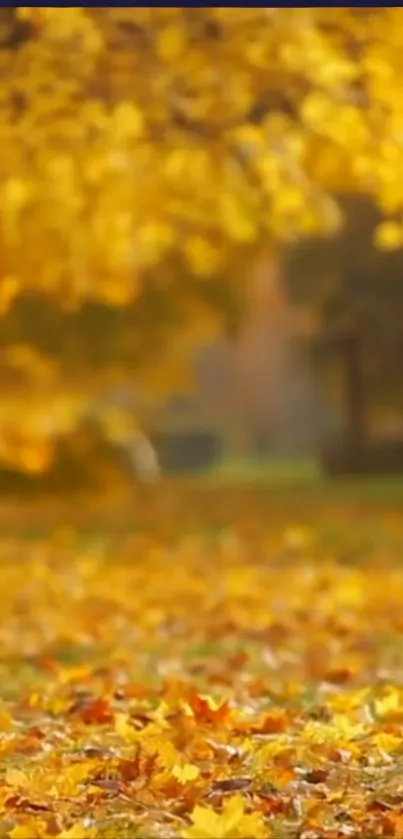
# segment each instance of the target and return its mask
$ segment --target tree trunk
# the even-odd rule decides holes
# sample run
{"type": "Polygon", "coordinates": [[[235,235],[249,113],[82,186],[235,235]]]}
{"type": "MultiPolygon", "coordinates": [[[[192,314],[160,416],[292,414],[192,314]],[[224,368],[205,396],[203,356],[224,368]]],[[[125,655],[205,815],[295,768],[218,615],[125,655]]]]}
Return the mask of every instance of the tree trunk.
{"type": "Polygon", "coordinates": [[[368,426],[367,410],[362,346],[358,335],[353,332],[344,338],[342,346],[342,356],[344,371],[344,394],[347,429],[351,442],[358,446],[362,445],[366,438],[368,426]]]}

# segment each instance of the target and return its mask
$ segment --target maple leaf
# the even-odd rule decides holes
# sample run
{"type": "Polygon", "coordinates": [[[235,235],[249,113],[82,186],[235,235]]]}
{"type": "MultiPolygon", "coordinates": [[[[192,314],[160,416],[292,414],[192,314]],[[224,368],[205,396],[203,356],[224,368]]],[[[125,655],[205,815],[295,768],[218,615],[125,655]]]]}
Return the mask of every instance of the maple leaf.
{"type": "Polygon", "coordinates": [[[235,729],[246,733],[265,734],[273,734],[282,733],[286,731],[290,724],[290,718],[288,713],[282,709],[270,711],[263,714],[257,719],[248,720],[240,719],[235,722],[235,729]]]}
{"type": "Polygon", "coordinates": [[[219,725],[229,720],[231,711],[229,702],[226,700],[221,702],[215,702],[210,696],[201,696],[189,690],[186,703],[184,703],[184,708],[188,707],[196,718],[212,724],[219,725]]]}
{"type": "Polygon", "coordinates": [[[270,836],[269,830],[265,825],[261,813],[245,814],[245,803],[242,796],[233,796],[224,803],[222,812],[218,814],[211,807],[196,806],[191,815],[193,825],[182,833],[183,839],[245,839],[246,835],[250,839],[263,839],[270,836]]]}

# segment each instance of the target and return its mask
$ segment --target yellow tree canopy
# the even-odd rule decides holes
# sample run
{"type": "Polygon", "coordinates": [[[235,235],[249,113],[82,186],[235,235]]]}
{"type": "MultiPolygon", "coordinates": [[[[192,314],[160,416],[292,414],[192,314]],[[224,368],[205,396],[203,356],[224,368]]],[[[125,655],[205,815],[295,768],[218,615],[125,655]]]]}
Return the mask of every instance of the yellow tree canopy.
{"type": "MultiPolygon", "coordinates": [[[[0,92],[0,311],[6,322],[20,298],[31,294],[46,296],[55,308],[74,314],[87,304],[133,310],[128,332],[137,349],[137,364],[147,358],[149,335],[159,345],[172,348],[158,374],[168,381],[168,363],[184,357],[183,347],[213,326],[216,295],[202,291],[213,283],[222,286],[224,296],[245,279],[245,265],[263,245],[337,229],[340,219],[334,196],[343,192],[363,192],[373,197],[389,217],[377,232],[378,242],[389,248],[403,244],[403,115],[403,11],[398,8],[245,8],[72,8],[18,7],[0,9],[0,70],[3,81],[0,92]],[[147,317],[136,319],[136,309],[153,288],[161,305],[146,307],[147,317]],[[167,324],[160,307],[171,300],[174,313],[168,324],[175,339],[166,345],[167,324]]],[[[37,401],[64,388],[72,353],[77,367],[78,349],[53,353],[31,345],[20,326],[10,330],[2,376],[23,397],[28,382],[33,382],[37,401]]],[[[91,364],[86,362],[83,392],[90,390],[91,364]]],[[[143,374],[152,375],[145,362],[143,374]]]]}

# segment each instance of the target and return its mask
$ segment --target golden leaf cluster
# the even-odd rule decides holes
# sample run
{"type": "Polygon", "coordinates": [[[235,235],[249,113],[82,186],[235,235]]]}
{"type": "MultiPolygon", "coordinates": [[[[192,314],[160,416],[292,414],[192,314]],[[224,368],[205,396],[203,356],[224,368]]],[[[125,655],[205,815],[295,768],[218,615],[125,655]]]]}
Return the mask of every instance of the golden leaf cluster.
{"type": "MultiPolygon", "coordinates": [[[[72,8],[18,7],[3,10],[0,19],[0,68],[4,82],[0,94],[0,316],[11,317],[17,298],[33,293],[52,298],[64,311],[78,311],[87,302],[114,308],[134,308],[153,282],[176,315],[170,320],[149,309],[132,331],[133,336],[146,335],[137,356],[147,359],[144,375],[155,366],[147,344],[150,335],[161,335],[161,346],[170,348],[168,335],[181,331],[177,315],[185,298],[188,320],[182,333],[190,343],[210,329],[201,300],[200,283],[245,284],[244,266],[264,243],[282,243],[305,235],[336,231],[341,219],[333,195],[345,192],[363,192],[375,199],[388,217],[377,233],[377,243],[385,249],[403,245],[403,186],[398,174],[403,164],[402,49],[402,11],[398,8],[330,9],[120,8],[72,8]]],[[[166,371],[176,363],[159,352],[160,369],[166,371]]],[[[66,383],[64,361],[53,375],[66,383]]],[[[50,387],[47,373],[43,399],[50,387]]]]}
{"type": "Polygon", "coordinates": [[[329,190],[364,190],[375,196],[387,211],[398,213],[403,201],[396,172],[401,162],[403,115],[401,105],[400,10],[385,8],[358,12],[347,9],[248,9],[199,9],[191,14],[185,9],[89,9],[84,7],[67,9],[19,8],[21,18],[32,25],[32,35],[17,49],[2,49],[0,61],[7,82],[1,91],[0,116],[3,152],[0,173],[2,193],[0,227],[4,268],[17,284],[80,300],[89,297],[123,305],[137,294],[147,269],[179,258],[201,275],[224,266],[230,249],[256,242],[262,237],[283,238],[334,226],[337,220],[329,200],[329,190]]]}

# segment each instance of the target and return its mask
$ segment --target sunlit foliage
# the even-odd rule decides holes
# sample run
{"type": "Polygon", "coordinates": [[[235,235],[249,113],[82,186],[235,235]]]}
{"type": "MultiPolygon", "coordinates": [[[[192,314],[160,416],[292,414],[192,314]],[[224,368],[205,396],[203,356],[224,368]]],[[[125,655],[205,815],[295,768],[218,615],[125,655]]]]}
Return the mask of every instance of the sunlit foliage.
{"type": "MultiPolygon", "coordinates": [[[[165,387],[184,371],[178,369],[188,348],[219,327],[222,310],[209,286],[220,285],[224,301],[249,282],[246,268],[260,248],[317,232],[332,233],[341,222],[333,196],[340,191],[363,191],[373,196],[390,217],[377,231],[377,242],[388,248],[402,245],[403,186],[398,174],[403,163],[402,54],[402,14],[399,8],[350,9],[98,8],[3,8],[0,19],[0,192],[0,310],[6,319],[20,296],[30,292],[51,297],[56,307],[75,313],[85,304],[122,308],[140,305],[152,288],[174,310],[168,324],[154,306],[129,335],[137,348],[136,371],[154,388],[155,371],[165,387]],[[153,336],[152,354],[142,336],[153,336]]],[[[9,380],[25,395],[28,380],[43,403],[59,390],[65,395],[74,350],[68,341],[61,357],[29,347],[12,347],[4,362],[9,380]]],[[[107,376],[131,367],[123,359],[111,357],[107,376]]],[[[10,401],[9,422],[15,427],[17,410],[10,401]]],[[[83,400],[92,385],[81,386],[83,400]]],[[[91,364],[85,374],[93,382],[91,364]]]]}

